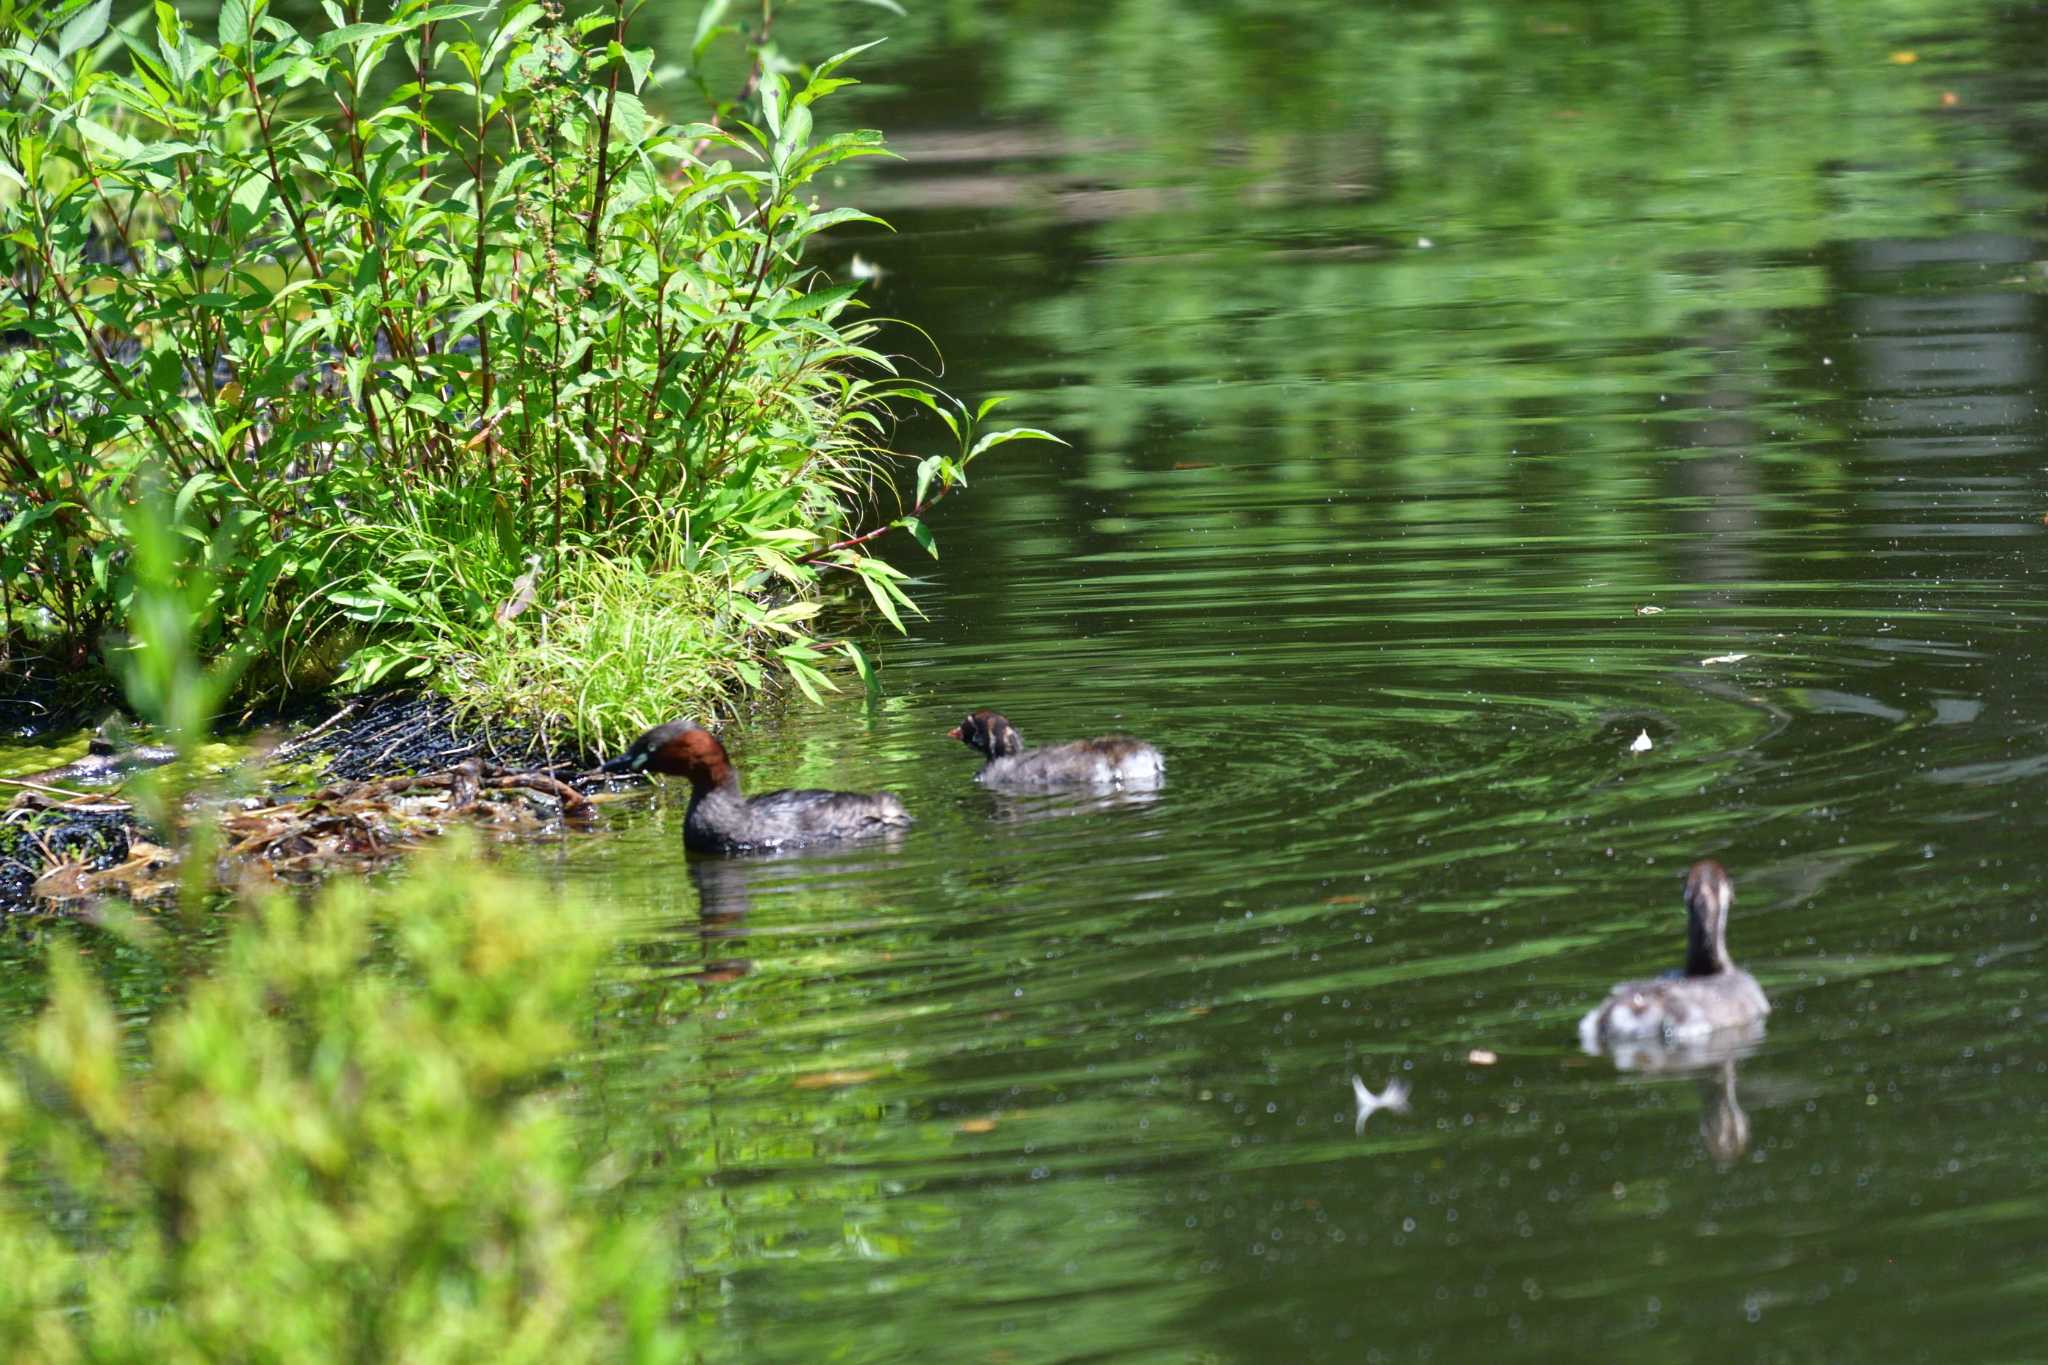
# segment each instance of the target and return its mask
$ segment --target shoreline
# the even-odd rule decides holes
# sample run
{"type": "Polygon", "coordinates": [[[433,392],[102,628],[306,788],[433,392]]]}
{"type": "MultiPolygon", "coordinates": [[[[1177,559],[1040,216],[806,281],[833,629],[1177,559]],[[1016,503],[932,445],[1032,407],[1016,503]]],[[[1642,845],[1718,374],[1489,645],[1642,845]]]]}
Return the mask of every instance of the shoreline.
{"type": "MultiPolygon", "coordinates": [[[[593,822],[589,795],[645,781],[596,774],[597,757],[521,724],[464,720],[456,703],[439,693],[398,690],[293,709],[302,725],[292,736],[266,745],[260,737],[242,762],[206,782],[231,792],[193,817],[216,821],[216,874],[224,887],[256,877],[281,882],[318,882],[334,872],[388,866],[455,823],[479,824],[505,839],[543,837],[593,822]],[[309,760],[322,763],[316,778],[294,784],[290,774],[309,760]]],[[[6,780],[7,804],[0,811],[0,916],[37,919],[87,912],[100,898],[123,897],[145,905],[169,895],[178,887],[176,844],[125,793],[132,778],[159,764],[153,761],[129,767],[110,785],[37,783],[38,774],[6,780]]]]}

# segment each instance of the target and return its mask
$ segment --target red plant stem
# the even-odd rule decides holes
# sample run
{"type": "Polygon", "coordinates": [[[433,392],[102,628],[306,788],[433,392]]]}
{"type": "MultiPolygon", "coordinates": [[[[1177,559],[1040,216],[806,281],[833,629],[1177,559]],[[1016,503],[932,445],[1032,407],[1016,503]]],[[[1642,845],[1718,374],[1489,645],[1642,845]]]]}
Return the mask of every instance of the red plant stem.
{"type": "MultiPolygon", "coordinates": [[[[894,521],[855,536],[835,542],[809,554],[797,558],[794,562],[798,564],[810,564],[819,562],[825,557],[839,551],[859,546],[874,541],[900,525],[902,517],[894,521]]],[[[933,491],[903,515],[907,517],[921,516],[926,510],[953,491],[950,485],[933,491]]],[[[827,567],[844,567],[833,565],[827,567]]]]}

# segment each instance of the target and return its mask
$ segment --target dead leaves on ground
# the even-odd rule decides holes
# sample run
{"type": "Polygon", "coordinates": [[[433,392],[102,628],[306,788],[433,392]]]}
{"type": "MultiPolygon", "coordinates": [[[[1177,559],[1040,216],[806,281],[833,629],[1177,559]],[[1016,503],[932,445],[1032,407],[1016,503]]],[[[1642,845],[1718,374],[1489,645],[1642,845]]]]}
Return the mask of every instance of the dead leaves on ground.
{"type": "MultiPolygon", "coordinates": [[[[219,857],[223,879],[244,882],[303,882],[339,870],[363,871],[381,866],[458,821],[478,826],[501,838],[517,838],[548,833],[562,822],[585,822],[594,814],[591,801],[572,786],[546,773],[506,771],[473,758],[444,771],[324,787],[306,796],[280,800],[231,803],[218,811],[219,857]]],[[[76,856],[52,861],[34,883],[33,896],[60,903],[117,895],[144,902],[168,894],[177,884],[177,857],[172,851],[131,833],[127,859],[100,870],[76,856]]],[[[85,805],[24,793],[14,804],[54,813],[85,805]]],[[[93,797],[92,809],[106,811],[106,797],[93,797]]]]}

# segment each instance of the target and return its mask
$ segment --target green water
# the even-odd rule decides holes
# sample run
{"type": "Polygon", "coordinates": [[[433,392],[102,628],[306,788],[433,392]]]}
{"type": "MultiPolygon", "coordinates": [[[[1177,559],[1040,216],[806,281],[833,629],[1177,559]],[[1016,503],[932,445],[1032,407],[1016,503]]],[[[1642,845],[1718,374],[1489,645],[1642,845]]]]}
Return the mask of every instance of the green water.
{"type": "Polygon", "coordinates": [[[933,518],[945,558],[906,553],[931,619],[882,647],[885,699],[793,711],[731,736],[751,786],[893,787],[921,821],[901,845],[758,863],[682,860],[674,794],[562,855],[568,878],[641,907],[646,931],[624,958],[587,1096],[599,1140],[636,1171],[631,1199],[670,1217],[696,1277],[676,1287],[704,1360],[1285,1360],[2037,1358],[2048,1352],[2041,899],[2048,747],[2043,467],[2038,14],[1970,5],[1648,7],[1623,22],[1604,7],[1128,4],[966,6],[910,19],[866,65],[869,105],[909,158],[846,190],[900,230],[838,245],[885,267],[877,307],[930,329],[956,392],[1016,391],[1016,416],[1060,430],[1071,449],[1010,452],[933,518]],[[1754,1053],[1701,1074],[1629,1074],[1577,1051],[1573,1022],[1611,982],[1678,963],[1680,869],[1710,854],[1737,876],[1731,945],[1777,1005],[1754,1053]],[[945,729],[986,704],[1040,742],[1127,728],[1165,748],[1170,781],[1157,801],[1107,806],[991,797],[945,729]],[[1355,1128],[1351,1076],[1409,1081],[1414,1107],[1355,1128]]]}

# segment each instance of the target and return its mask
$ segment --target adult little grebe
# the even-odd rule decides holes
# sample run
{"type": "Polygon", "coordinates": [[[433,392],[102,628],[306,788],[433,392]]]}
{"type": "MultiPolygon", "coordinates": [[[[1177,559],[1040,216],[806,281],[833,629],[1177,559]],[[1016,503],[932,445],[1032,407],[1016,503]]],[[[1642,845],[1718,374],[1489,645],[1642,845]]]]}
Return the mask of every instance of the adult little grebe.
{"type": "Polygon", "coordinates": [[[1726,948],[1726,917],[1733,898],[1732,882],[1718,862],[1703,859],[1688,870],[1683,894],[1688,912],[1688,951],[1683,975],[1618,984],[1602,1004],[1586,1014],[1579,1024],[1581,1043],[1590,1053],[1617,1042],[1652,1039],[1674,1042],[1696,1041],[1719,1031],[1756,1025],[1771,1009],[1756,979],[1734,965],[1726,948]]]}
{"type": "Polygon", "coordinates": [[[1151,790],[1163,781],[1164,758],[1158,749],[1132,737],[1119,735],[1076,741],[1025,752],[1021,736],[1001,714],[983,708],[969,715],[948,734],[988,757],[975,779],[985,785],[1013,790],[1082,787],[1151,790]]]}
{"type": "Polygon", "coordinates": [[[647,731],[619,756],[600,766],[605,773],[650,772],[686,777],[692,784],[692,796],[685,820],[684,845],[699,851],[725,853],[765,850],[869,836],[908,826],[912,820],[897,797],[888,792],[856,793],[806,789],[783,790],[748,799],[742,795],[739,778],[721,743],[711,733],[688,721],[674,721],[647,731]]]}

